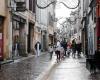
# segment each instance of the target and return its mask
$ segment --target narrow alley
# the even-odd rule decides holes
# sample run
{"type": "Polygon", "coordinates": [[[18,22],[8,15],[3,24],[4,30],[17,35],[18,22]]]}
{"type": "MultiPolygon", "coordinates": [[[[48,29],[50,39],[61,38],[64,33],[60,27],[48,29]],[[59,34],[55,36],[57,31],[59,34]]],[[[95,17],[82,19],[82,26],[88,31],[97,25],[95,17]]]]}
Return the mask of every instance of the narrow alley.
{"type": "Polygon", "coordinates": [[[0,0],[0,80],[100,80],[100,0],[0,0]]]}

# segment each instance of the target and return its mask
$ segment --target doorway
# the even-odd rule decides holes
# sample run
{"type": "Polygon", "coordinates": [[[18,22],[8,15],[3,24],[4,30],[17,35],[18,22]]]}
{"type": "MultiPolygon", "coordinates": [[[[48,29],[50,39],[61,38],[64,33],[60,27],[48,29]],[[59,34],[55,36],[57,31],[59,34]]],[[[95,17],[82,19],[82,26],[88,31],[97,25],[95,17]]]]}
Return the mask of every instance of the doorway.
{"type": "Polygon", "coordinates": [[[28,47],[27,52],[30,53],[31,53],[33,49],[33,43],[34,31],[34,24],[30,23],[29,22],[29,26],[28,33],[29,31],[28,36],[28,45],[27,49],[28,47]]]}

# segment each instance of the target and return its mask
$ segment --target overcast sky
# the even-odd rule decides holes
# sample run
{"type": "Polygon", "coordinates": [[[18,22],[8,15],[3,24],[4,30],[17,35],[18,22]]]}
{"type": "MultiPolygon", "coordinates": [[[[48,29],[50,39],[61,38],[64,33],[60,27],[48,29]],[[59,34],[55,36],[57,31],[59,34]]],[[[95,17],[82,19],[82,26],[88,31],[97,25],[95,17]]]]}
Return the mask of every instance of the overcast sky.
{"type": "MultiPolygon", "coordinates": [[[[56,14],[56,18],[62,18],[63,16],[63,19],[60,19],[59,22],[60,23],[64,21],[66,17],[70,17],[71,10],[72,11],[76,10],[74,9],[75,10],[71,9],[66,8],[63,4],[57,4],[56,7],[56,11],[55,9],[56,14]]],[[[59,1],[63,2],[62,1],[68,5],[71,6],[73,5],[73,6],[77,5],[77,1],[79,0],[57,0],[59,1]],[[69,5],[69,4],[70,4],[71,5],[69,5]]],[[[59,24],[58,25],[59,27],[59,24]]]]}
{"type": "Polygon", "coordinates": [[[57,6],[59,7],[57,8],[56,9],[56,17],[58,18],[65,17],[69,17],[70,15],[71,10],[65,7],[65,6],[61,4],[57,6]]]}

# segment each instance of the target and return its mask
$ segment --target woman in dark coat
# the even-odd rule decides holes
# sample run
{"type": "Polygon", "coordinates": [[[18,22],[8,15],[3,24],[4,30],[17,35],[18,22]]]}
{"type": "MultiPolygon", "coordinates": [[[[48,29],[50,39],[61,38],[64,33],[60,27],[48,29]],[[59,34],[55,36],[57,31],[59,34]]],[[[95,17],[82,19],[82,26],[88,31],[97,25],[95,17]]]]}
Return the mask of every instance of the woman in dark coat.
{"type": "Polygon", "coordinates": [[[75,38],[72,42],[72,49],[73,53],[72,51],[72,57],[76,58],[75,57],[76,51],[76,45],[75,38]]]}

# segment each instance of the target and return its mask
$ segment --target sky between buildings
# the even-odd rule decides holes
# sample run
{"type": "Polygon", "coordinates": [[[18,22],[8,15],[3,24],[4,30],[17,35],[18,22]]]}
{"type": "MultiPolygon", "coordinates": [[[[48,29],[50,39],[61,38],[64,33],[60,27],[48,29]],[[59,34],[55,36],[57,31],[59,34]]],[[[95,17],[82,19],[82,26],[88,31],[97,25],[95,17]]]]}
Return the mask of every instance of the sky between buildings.
{"type": "MultiPolygon", "coordinates": [[[[56,14],[56,18],[61,19],[59,21],[58,25],[56,26],[60,27],[61,25],[59,23],[61,23],[68,17],[70,17],[71,10],[72,11],[76,10],[74,9],[70,9],[66,8],[63,4],[58,4],[57,3],[55,12],[56,14]]],[[[66,5],[68,5],[70,7],[76,6],[78,2],[78,0],[56,0],[58,1],[66,3],[66,5]]]]}

